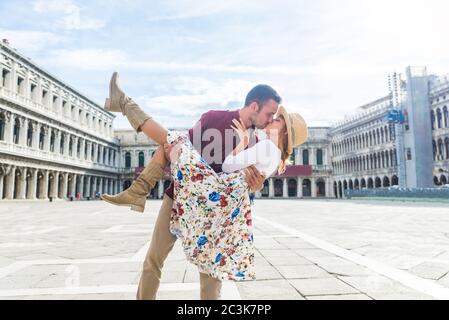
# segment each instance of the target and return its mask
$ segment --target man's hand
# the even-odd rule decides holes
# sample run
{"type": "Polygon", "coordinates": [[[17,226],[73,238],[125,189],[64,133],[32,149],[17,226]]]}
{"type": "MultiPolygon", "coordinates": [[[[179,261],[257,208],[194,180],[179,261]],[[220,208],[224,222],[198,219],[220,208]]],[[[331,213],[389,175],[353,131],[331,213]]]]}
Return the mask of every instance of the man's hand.
{"type": "Polygon", "coordinates": [[[245,176],[246,176],[245,180],[249,186],[251,192],[256,192],[262,189],[264,185],[265,180],[265,176],[260,173],[255,166],[251,166],[245,169],[245,176]]]}
{"type": "Polygon", "coordinates": [[[181,146],[178,142],[177,144],[164,144],[163,146],[166,159],[171,162],[176,162],[176,161],[179,157],[181,150],[181,146]]]}

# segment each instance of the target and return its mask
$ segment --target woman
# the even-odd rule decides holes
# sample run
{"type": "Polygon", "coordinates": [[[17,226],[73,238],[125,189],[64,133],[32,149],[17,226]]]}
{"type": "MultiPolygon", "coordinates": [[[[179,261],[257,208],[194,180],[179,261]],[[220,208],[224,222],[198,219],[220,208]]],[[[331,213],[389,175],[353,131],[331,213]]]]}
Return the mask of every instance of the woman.
{"type": "MultiPolygon", "coordinates": [[[[171,171],[174,181],[174,203],[170,229],[175,236],[181,240],[188,260],[197,265],[201,273],[206,273],[219,280],[239,280],[255,279],[254,268],[254,249],[249,191],[242,169],[253,165],[268,178],[276,172],[283,173],[294,146],[306,141],[307,131],[303,119],[297,114],[288,114],[282,106],[279,110],[278,116],[266,129],[267,137],[248,149],[249,134],[243,122],[235,120],[233,128],[239,136],[239,144],[225,160],[223,164],[223,173],[217,174],[204,160],[190,142],[188,135],[178,132],[169,132],[150,117],[137,110],[132,117],[133,110],[124,110],[129,104],[120,103],[126,98],[116,83],[118,74],[114,74],[111,82],[110,97],[106,103],[106,110],[111,111],[121,111],[127,116],[131,123],[138,122],[139,126],[132,126],[142,131],[151,139],[162,145],[168,143],[176,145],[170,156],[171,171]]],[[[168,163],[163,152],[158,151],[152,161],[163,169],[168,163]]],[[[104,195],[103,199],[115,204],[108,195],[104,195]]],[[[132,104],[134,111],[139,106],[132,104]]]]}

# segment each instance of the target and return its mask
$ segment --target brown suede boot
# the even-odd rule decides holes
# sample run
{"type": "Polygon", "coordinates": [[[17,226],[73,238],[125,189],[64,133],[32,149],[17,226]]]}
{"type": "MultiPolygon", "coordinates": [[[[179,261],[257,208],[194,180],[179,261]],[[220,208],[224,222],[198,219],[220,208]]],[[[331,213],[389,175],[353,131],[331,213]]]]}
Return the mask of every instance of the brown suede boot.
{"type": "Polygon", "coordinates": [[[118,83],[119,77],[118,73],[115,71],[111,78],[109,88],[109,98],[107,98],[104,107],[106,111],[113,112],[120,112],[127,117],[129,121],[132,126],[137,132],[141,132],[141,127],[147,119],[151,119],[151,117],[144,112],[132,99],[126,96],[126,95],[120,87],[118,83]]]}
{"type": "Polygon", "coordinates": [[[164,170],[160,165],[151,162],[145,168],[139,176],[132,184],[128,189],[114,196],[112,196],[104,193],[101,197],[101,199],[109,203],[120,206],[126,206],[131,207],[131,210],[139,212],[144,212],[145,205],[147,196],[151,190],[165,175],[164,170]]]}

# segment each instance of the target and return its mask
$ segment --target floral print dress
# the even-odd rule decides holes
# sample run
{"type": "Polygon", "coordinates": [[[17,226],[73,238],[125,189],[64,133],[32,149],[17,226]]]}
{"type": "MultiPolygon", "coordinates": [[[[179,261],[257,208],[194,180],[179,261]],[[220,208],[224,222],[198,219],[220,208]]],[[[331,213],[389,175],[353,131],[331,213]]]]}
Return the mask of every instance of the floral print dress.
{"type": "Polygon", "coordinates": [[[171,173],[174,180],[174,201],[170,226],[170,232],[181,241],[188,260],[197,266],[200,272],[219,280],[228,280],[239,281],[255,279],[254,264],[254,243],[251,210],[248,188],[243,172],[229,174],[223,173],[216,173],[205,161],[191,143],[187,134],[171,131],[168,135],[168,143],[180,143],[181,150],[179,158],[171,164],[171,173]]]}

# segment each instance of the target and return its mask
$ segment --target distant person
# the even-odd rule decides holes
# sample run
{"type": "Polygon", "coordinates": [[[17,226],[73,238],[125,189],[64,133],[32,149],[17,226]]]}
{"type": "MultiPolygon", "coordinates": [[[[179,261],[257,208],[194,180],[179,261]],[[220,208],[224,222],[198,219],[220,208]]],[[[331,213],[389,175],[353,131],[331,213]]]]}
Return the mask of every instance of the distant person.
{"type": "Polygon", "coordinates": [[[250,204],[253,205],[254,205],[255,193],[252,192],[252,194],[251,192],[249,196],[250,200],[250,204]]]}

